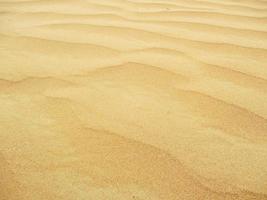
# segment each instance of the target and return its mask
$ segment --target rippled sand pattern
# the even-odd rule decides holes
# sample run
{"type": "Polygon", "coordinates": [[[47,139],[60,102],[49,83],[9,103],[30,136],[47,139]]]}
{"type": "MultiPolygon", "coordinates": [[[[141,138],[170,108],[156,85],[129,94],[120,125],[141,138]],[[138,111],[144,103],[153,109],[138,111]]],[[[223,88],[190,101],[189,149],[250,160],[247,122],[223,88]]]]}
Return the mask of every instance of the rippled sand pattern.
{"type": "Polygon", "coordinates": [[[186,200],[267,200],[267,0],[0,0],[0,200],[186,200]]]}

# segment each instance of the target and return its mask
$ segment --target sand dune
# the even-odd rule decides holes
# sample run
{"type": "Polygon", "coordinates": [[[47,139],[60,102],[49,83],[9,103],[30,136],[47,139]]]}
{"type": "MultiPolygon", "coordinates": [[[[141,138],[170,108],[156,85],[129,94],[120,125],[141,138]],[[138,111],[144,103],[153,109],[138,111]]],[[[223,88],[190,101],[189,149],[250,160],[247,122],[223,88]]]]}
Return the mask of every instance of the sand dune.
{"type": "Polygon", "coordinates": [[[87,199],[104,200],[119,199],[158,200],[216,199],[267,200],[267,1],[260,0],[78,0],[0,0],[0,200],[7,200],[87,199]]]}

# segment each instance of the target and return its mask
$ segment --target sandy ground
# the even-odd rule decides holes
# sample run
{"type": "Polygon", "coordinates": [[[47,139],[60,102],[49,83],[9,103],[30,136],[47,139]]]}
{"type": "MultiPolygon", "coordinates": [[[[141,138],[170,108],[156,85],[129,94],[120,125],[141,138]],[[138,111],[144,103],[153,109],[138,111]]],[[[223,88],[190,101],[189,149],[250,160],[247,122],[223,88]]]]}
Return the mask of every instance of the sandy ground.
{"type": "Polygon", "coordinates": [[[267,0],[0,0],[0,200],[192,200],[267,200],[267,0]]]}

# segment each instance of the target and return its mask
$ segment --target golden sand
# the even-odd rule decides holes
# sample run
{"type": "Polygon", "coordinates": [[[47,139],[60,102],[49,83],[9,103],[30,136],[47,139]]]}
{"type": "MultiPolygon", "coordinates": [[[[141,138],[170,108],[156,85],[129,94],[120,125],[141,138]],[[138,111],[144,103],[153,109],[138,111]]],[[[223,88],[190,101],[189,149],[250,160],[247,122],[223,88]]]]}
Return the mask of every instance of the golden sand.
{"type": "Polygon", "coordinates": [[[191,200],[267,200],[267,0],[0,0],[0,200],[191,200]]]}

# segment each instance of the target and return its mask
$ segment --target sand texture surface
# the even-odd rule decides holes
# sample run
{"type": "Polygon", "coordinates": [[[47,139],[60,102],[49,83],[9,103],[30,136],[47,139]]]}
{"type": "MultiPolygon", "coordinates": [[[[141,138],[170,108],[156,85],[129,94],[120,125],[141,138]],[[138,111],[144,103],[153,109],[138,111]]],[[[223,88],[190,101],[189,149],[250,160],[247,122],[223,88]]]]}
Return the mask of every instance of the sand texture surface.
{"type": "Polygon", "coordinates": [[[0,0],[0,200],[267,200],[267,0],[0,0]]]}

